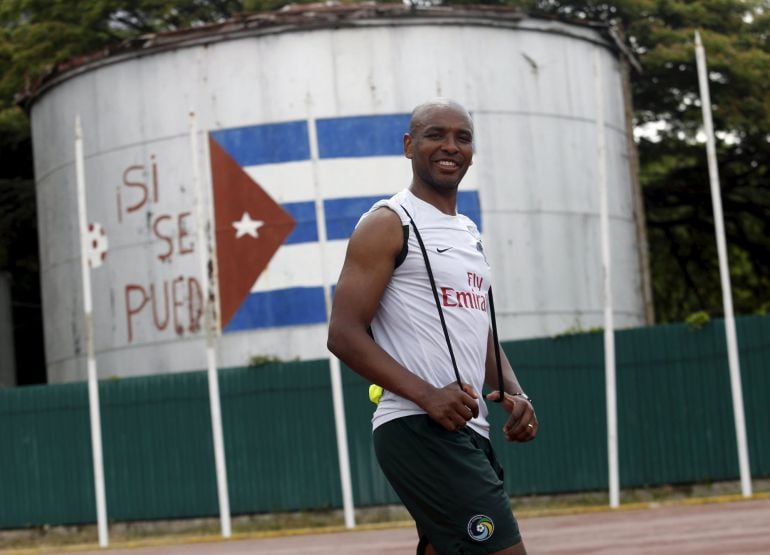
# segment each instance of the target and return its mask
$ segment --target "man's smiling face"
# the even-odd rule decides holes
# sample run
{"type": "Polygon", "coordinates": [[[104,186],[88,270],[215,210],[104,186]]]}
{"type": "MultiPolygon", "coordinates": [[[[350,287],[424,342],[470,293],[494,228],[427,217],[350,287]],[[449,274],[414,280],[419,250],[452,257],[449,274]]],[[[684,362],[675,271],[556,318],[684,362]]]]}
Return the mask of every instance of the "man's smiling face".
{"type": "Polygon", "coordinates": [[[411,130],[404,138],[405,156],[412,160],[414,179],[438,191],[457,188],[472,162],[473,152],[473,125],[466,111],[453,104],[439,104],[428,107],[414,117],[411,130]]]}

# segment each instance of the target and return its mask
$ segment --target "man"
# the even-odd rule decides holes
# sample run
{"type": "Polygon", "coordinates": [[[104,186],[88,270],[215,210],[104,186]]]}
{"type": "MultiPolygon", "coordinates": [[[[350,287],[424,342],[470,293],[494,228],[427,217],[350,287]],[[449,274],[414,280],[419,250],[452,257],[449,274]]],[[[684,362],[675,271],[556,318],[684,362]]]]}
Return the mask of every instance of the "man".
{"type": "MultiPolygon", "coordinates": [[[[412,114],[409,131],[404,137],[404,154],[412,163],[413,176],[410,186],[390,199],[378,202],[361,219],[350,240],[335,294],[329,328],[328,348],[358,374],[385,389],[373,418],[373,438],[377,458],[386,476],[416,522],[419,536],[418,554],[496,553],[503,555],[526,554],[502,481],[502,472],[488,441],[487,406],[479,396],[484,383],[497,391],[499,381],[487,306],[490,274],[477,228],[470,219],[456,212],[457,190],[473,158],[473,126],[469,113],[454,100],[435,99],[417,107],[412,114]],[[419,238],[423,243],[435,283],[433,288],[419,238]]],[[[505,394],[501,406],[511,414],[502,430],[509,441],[529,441],[536,436],[538,425],[533,406],[519,384],[501,349],[505,394]]],[[[492,392],[486,400],[499,401],[499,391],[492,392]]]]}

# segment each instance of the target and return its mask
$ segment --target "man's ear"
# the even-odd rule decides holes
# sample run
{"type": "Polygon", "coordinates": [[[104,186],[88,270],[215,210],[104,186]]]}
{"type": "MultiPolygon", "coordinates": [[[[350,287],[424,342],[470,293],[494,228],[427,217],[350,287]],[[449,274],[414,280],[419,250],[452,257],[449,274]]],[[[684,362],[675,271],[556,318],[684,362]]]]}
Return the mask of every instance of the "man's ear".
{"type": "Polygon", "coordinates": [[[409,133],[405,133],[403,138],[404,152],[405,157],[409,159],[413,159],[412,146],[412,138],[409,133]]]}

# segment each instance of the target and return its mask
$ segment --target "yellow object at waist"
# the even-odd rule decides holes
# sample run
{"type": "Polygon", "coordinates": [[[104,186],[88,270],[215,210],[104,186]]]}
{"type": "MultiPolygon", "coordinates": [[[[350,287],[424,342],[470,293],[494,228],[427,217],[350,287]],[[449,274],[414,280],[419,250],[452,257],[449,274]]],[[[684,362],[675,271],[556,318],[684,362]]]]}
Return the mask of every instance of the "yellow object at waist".
{"type": "Polygon", "coordinates": [[[378,404],[382,395],[384,390],[381,386],[372,383],[369,387],[369,398],[372,403],[378,404]]]}

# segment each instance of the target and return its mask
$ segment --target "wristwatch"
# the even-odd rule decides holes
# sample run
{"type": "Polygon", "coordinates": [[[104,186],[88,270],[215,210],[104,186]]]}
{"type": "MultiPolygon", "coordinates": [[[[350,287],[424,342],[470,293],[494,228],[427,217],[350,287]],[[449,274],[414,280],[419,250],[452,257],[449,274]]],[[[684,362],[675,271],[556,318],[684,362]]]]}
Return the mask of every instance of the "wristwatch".
{"type": "Polygon", "coordinates": [[[522,392],[518,392],[516,393],[512,393],[509,395],[513,396],[516,396],[521,397],[527,401],[531,404],[533,404],[532,400],[526,393],[522,392]]]}

